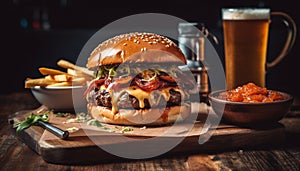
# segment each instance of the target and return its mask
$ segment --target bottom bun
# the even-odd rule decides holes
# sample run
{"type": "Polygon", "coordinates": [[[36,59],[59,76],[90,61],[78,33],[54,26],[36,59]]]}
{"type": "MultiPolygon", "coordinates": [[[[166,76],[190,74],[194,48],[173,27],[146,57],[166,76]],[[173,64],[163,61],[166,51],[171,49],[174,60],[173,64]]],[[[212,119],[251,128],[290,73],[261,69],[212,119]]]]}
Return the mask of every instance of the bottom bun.
{"type": "Polygon", "coordinates": [[[173,123],[176,121],[181,121],[188,117],[191,111],[191,108],[189,104],[185,104],[181,106],[174,106],[163,108],[154,108],[141,110],[125,109],[119,109],[118,113],[114,114],[112,112],[111,108],[109,108],[101,106],[95,106],[94,104],[90,103],[88,105],[88,111],[91,116],[101,122],[113,124],[128,125],[161,125],[166,124],[173,123]]]}

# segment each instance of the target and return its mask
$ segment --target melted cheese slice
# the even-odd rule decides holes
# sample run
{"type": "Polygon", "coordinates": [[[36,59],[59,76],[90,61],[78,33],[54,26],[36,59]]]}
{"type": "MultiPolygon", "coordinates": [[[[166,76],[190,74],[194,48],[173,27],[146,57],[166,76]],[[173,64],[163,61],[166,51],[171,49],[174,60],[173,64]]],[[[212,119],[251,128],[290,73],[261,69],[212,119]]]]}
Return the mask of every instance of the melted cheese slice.
{"type": "Polygon", "coordinates": [[[131,86],[119,91],[115,91],[111,89],[108,89],[109,94],[110,92],[112,106],[112,110],[113,114],[119,113],[118,112],[118,108],[117,104],[118,100],[122,94],[126,93],[126,92],[130,95],[134,96],[139,102],[139,106],[140,108],[144,108],[145,106],[144,101],[146,98],[149,102],[151,106],[151,107],[159,105],[160,99],[163,98],[164,98],[166,102],[169,101],[171,95],[170,94],[170,90],[172,89],[180,93],[181,95],[181,99],[183,99],[185,98],[185,94],[181,89],[174,87],[170,87],[162,89],[149,92],[143,90],[136,86],[131,86]],[[155,99],[154,97],[155,94],[159,97],[155,99]]]}

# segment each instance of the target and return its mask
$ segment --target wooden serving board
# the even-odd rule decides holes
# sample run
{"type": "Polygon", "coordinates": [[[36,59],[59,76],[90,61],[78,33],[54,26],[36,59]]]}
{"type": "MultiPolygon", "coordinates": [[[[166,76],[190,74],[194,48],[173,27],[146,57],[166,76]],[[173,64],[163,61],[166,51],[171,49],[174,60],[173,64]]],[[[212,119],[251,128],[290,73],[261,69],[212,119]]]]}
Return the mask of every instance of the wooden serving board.
{"type": "MultiPolygon", "coordinates": [[[[206,131],[204,131],[204,121],[199,120],[192,126],[186,123],[166,126],[154,127],[131,127],[132,131],[122,132],[122,126],[105,124],[104,127],[91,126],[84,123],[74,122],[68,123],[71,118],[67,117],[55,117],[51,112],[49,122],[54,125],[64,130],[73,126],[80,129],[70,134],[68,139],[62,140],[43,128],[38,126],[33,126],[21,132],[16,134],[17,137],[42,157],[46,161],[50,163],[63,164],[90,164],[103,163],[115,161],[128,160],[126,157],[119,157],[106,151],[101,147],[106,147],[110,146],[118,148],[118,145],[124,148],[134,146],[135,144],[140,145],[152,138],[159,137],[162,143],[178,141],[180,143],[170,150],[163,154],[155,157],[196,153],[210,152],[256,148],[261,146],[282,143],[285,137],[283,125],[278,123],[261,127],[251,128],[243,128],[222,123],[215,128],[211,127],[206,131]],[[199,137],[203,139],[207,138],[207,141],[202,141],[205,143],[199,144],[199,137]]],[[[42,106],[40,108],[30,111],[21,111],[14,114],[10,115],[9,120],[11,124],[22,120],[31,113],[36,113],[48,110],[46,107],[42,106]]],[[[143,152],[147,151],[152,152],[156,150],[148,146],[144,148],[143,152]]]]}

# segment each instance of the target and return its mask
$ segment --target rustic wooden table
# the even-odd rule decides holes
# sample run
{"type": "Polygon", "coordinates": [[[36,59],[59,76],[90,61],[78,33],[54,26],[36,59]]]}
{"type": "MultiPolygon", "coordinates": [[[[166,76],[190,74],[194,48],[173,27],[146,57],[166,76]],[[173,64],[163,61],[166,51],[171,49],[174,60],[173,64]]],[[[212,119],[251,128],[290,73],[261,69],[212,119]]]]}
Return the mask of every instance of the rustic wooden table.
{"type": "Polygon", "coordinates": [[[228,151],[202,153],[189,155],[185,154],[160,158],[122,162],[118,162],[95,165],[59,165],[47,163],[37,154],[15,136],[14,131],[8,123],[8,116],[11,114],[21,110],[34,109],[40,106],[40,105],[29,92],[21,92],[2,95],[0,95],[0,150],[0,170],[85,170],[168,170],[253,170],[300,170],[300,118],[297,112],[294,112],[292,116],[287,117],[279,121],[284,124],[286,128],[286,138],[284,143],[267,147],[259,147],[248,149],[243,149],[228,151]]]}

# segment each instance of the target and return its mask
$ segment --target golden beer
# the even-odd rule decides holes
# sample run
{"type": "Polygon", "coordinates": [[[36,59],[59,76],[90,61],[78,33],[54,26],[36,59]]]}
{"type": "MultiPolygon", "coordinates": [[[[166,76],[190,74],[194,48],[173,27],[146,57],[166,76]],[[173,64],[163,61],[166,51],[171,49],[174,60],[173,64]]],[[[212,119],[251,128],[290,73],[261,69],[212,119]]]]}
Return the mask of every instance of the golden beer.
{"type": "Polygon", "coordinates": [[[223,20],[224,42],[225,59],[226,81],[226,89],[232,89],[247,83],[252,82],[261,87],[265,87],[266,54],[267,52],[270,17],[270,12],[266,9],[246,9],[248,10],[225,11],[223,9],[223,20]]]}

